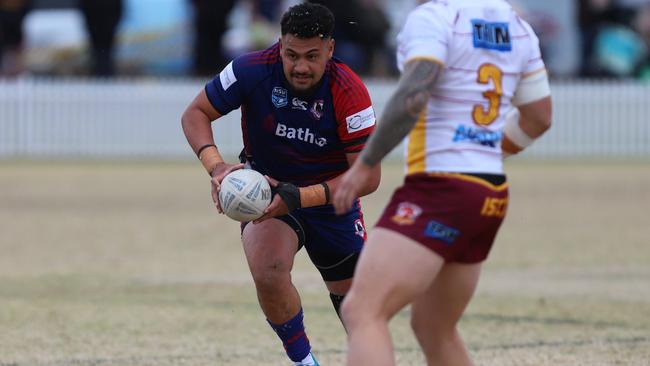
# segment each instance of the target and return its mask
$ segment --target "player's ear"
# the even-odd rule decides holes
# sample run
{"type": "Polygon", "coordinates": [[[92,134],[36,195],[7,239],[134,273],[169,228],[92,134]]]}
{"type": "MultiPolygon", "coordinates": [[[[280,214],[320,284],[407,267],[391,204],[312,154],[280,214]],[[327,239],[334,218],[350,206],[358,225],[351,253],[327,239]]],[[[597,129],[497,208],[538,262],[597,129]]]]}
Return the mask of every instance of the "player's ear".
{"type": "Polygon", "coordinates": [[[334,48],[335,44],[335,40],[332,38],[330,38],[328,42],[328,58],[332,58],[333,56],[334,48]]]}

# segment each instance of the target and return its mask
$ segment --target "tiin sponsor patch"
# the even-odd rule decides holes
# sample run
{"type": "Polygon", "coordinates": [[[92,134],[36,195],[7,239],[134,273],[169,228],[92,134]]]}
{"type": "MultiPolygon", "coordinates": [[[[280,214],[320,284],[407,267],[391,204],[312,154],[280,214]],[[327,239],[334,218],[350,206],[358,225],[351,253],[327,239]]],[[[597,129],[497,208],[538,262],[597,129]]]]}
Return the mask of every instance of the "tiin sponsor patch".
{"type": "Polygon", "coordinates": [[[512,51],[512,46],[509,31],[508,23],[504,22],[491,22],[481,19],[472,19],[473,43],[474,47],[505,52],[512,51]]]}

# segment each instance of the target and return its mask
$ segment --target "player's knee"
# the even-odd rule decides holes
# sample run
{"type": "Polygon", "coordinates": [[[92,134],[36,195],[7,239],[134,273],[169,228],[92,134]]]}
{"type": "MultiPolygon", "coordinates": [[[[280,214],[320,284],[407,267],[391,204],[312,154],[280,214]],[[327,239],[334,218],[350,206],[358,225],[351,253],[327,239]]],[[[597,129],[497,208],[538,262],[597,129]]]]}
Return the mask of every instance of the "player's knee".
{"type": "Polygon", "coordinates": [[[372,312],[363,306],[363,301],[353,292],[348,292],[348,293],[342,303],[340,309],[343,322],[348,330],[352,329],[365,322],[371,320],[373,316],[372,312]]]}
{"type": "Polygon", "coordinates": [[[353,296],[351,296],[351,293],[348,293],[343,301],[340,306],[340,315],[343,322],[348,329],[353,325],[352,322],[354,318],[354,310],[355,312],[354,305],[355,307],[354,301],[355,301],[353,296]]]}
{"type": "Polygon", "coordinates": [[[430,337],[434,330],[432,328],[434,327],[430,324],[425,324],[415,319],[411,318],[410,325],[415,335],[418,339],[418,340],[425,339],[430,337]]]}
{"type": "Polygon", "coordinates": [[[411,318],[410,325],[415,335],[422,345],[426,344],[443,346],[446,344],[454,341],[455,335],[455,327],[451,327],[447,325],[429,321],[421,321],[415,318],[411,318]]]}
{"type": "Polygon", "coordinates": [[[290,283],[290,266],[282,261],[276,261],[271,263],[256,266],[254,265],[251,266],[251,271],[253,279],[258,290],[263,291],[267,290],[270,291],[274,291],[277,287],[282,286],[286,283],[290,283]]]}

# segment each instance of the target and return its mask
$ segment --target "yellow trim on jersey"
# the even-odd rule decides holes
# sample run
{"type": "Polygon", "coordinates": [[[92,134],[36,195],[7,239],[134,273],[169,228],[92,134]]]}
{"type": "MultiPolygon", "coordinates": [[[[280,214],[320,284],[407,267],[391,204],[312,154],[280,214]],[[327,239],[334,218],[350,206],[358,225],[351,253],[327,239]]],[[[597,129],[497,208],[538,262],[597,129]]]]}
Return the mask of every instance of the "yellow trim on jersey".
{"type": "Polygon", "coordinates": [[[404,66],[405,66],[409,63],[415,61],[429,61],[441,65],[439,66],[444,66],[445,64],[443,61],[434,57],[428,56],[417,56],[404,61],[404,66]]]}
{"type": "Polygon", "coordinates": [[[546,68],[544,67],[537,70],[530,72],[522,74],[522,79],[526,78],[538,73],[546,71],[546,68]]]}
{"type": "Polygon", "coordinates": [[[438,177],[442,177],[453,178],[471,182],[482,185],[497,192],[502,191],[508,188],[508,182],[505,182],[499,185],[495,185],[483,179],[476,177],[464,174],[458,173],[451,173],[438,172],[434,173],[429,173],[428,176],[438,177]]]}
{"type": "Polygon", "coordinates": [[[409,134],[407,156],[406,160],[407,164],[407,174],[426,172],[426,123],[427,107],[421,113],[416,124],[409,134]]]}

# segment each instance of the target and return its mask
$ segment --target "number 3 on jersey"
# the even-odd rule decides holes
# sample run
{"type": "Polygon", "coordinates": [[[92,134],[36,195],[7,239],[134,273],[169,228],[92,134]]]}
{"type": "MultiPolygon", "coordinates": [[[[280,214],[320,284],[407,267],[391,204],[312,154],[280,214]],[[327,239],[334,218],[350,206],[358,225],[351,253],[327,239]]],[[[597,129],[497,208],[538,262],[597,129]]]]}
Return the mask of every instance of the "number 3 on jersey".
{"type": "Polygon", "coordinates": [[[491,81],[493,82],[494,88],[484,92],[483,95],[488,101],[488,107],[486,111],[483,105],[479,104],[474,105],[472,116],[475,122],[480,125],[488,125],[495,121],[498,116],[501,101],[501,97],[503,93],[502,84],[502,71],[496,66],[492,64],[482,64],[478,71],[477,82],[481,84],[487,84],[491,81]]]}

